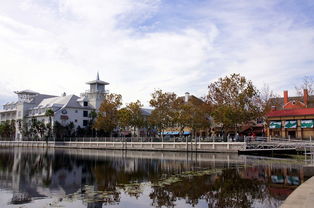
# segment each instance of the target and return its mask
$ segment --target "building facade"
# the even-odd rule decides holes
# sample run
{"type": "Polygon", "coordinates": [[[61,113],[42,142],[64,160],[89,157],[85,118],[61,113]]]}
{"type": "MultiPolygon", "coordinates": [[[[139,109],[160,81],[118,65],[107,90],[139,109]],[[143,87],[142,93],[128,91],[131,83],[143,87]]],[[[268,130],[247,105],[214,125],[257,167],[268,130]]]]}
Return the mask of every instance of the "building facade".
{"type": "Polygon", "coordinates": [[[49,123],[49,117],[45,115],[47,110],[51,110],[55,113],[52,118],[52,122],[58,122],[62,125],[66,125],[72,122],[75,128],[79,127],[83,128],[87,126],[90,119],[90,113],[93,111],[98,111],[101,104],[105,98],[105,96],[108,92],[105,88],[105,86],[110,84],[99,79],[99,73],[96,78],[97,79],[86,83],[91,87],[85,92],[80,94],[80,96],[72,95],[66,95],[65,93],[61,96],[48,95],[29,90],[15,91],[18,97],[17,101],[3,105],[3,110],[0,110],[0,122],[15,121],[16,130],[16,134],[15,136],[16,140],[22,140],[22,135],[19,126],[18,121],[29,122],[34,118],[47,124],[49,123]]]}
{"type": "Polygon", "coordinates": [[[281,104],[277,110],[277,107],[273,107],[271,111],[267,115],[267,136],[286,138],[306,139],[313,138],[314,140],[314,96],[309,96],[307,91],[305,88],[303,98],[302,96],[296,97],[288,97],[288,91],[284,91],[284,98],[277,98],[281,104]]]}

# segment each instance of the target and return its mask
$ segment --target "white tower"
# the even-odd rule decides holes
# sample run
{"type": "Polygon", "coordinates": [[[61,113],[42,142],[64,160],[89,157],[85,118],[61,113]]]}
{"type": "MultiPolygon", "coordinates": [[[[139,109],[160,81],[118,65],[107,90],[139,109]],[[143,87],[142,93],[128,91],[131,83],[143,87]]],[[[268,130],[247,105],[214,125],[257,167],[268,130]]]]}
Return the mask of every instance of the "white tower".
{"type": "Polygon", "coordinates": [[[105,95],[109,92],[105,90],[105,85],[109,85],[109,83],[102,81],[99,78],[99,73],[97,73],[97,75],[96,80],[90,81],[86,83],[90,85],[90,89],[85,93],[86,98],[87,96],[89,106],[90,106],[96,109],[96,111],[98,111],[101,104],[105,98],[105,95]]]}

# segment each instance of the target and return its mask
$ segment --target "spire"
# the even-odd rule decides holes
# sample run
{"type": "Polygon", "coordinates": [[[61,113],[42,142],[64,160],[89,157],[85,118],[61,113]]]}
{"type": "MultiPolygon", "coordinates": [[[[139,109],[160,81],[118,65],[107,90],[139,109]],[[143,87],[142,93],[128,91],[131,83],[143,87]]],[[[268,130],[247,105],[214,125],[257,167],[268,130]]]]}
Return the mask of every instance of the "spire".
{"type": "Polygon", "coordinates": [[[96,80],[99,80],[99,72],[97,72],[97,75],[96,80]]]}

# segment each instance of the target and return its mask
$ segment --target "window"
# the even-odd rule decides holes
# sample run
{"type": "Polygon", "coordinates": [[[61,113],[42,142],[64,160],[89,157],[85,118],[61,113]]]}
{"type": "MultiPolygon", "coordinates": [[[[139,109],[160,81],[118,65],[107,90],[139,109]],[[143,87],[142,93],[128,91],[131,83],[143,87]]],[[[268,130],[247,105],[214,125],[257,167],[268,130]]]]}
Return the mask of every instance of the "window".
{"type": "Polygon", "coordinates": [[[88,111],[83,111],[83,117],[88,117],[88,111]]]}
{"type": "Polygon", "coordinates": [[[78,110],[75,110],[75,113],[78,113],[78,110]]]}
{"type": "Polygon", "coordinates": [[[77,123],[77,119],[75,119],[75,123],[77,123]]]}
{"type": "Polygon", "coordinates": [[[83,120],[83,125],[84,127],[87,126],[88,122],[88,120],[83,120]]]}
{"type": "Polygon", "coordinates": [[[86,101],[84,101],[83,105],[86,106],[88,106],[88,102],[86,101]]]}

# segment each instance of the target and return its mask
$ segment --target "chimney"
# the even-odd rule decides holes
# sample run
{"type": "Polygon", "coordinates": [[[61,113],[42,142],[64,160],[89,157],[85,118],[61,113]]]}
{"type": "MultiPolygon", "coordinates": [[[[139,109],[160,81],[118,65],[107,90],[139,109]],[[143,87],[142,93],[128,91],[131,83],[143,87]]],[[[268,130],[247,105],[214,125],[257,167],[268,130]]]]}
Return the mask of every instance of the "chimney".
{"type": "Polygon", "coordinates": [[[184,101],[187,103],[189,100],[189,94],[190,96],[189,92],[187,92],[185,93],[185,97],[184,101]]]}
{"type": "Polygon", "coordinates": [[[284,92],[284,104],[285,106],[288,102],[288,92],[286,89],[284,92]]]}
{"type": "Polygon", "coordinates": [[[306,89],[304,89],[304,103],[307,108],[308,102],[308,90],[306,89]]]}

